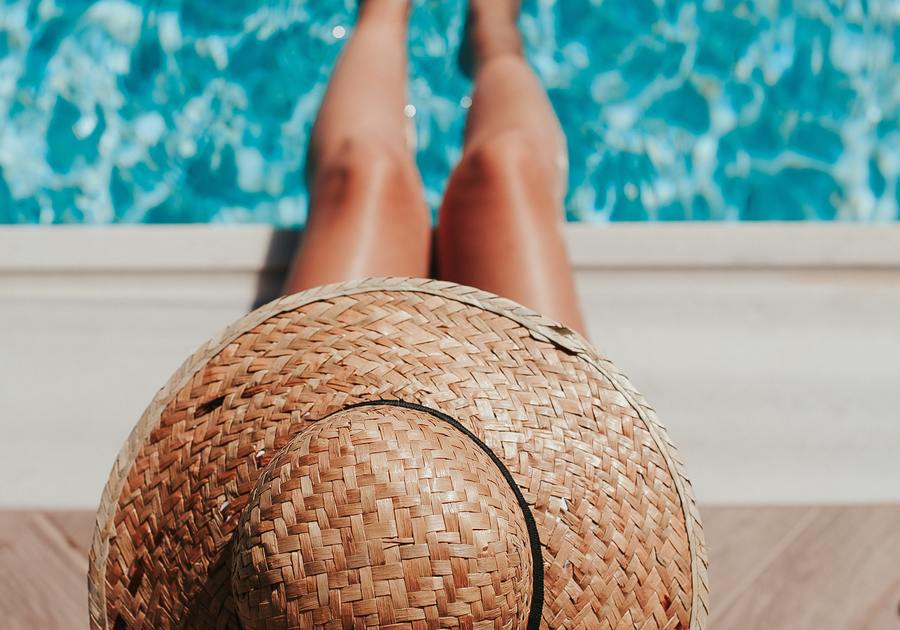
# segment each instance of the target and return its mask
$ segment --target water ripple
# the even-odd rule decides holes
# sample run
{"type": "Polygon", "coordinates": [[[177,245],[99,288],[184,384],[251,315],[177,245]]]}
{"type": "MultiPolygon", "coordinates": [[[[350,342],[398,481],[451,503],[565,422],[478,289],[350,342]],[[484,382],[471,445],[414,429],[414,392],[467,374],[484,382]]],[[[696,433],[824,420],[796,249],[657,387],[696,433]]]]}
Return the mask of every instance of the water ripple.
{"type": "MultiPolygon", "coordinates": [[[[568,134],[571,166],[567,213],[572,220],[896,220],[900,214],[900,0],[695,1],[639,0],[527,0],[521,23],[531,61],[545,85],[568,134]]],[[[332,65],[352,26],[352,0],[273,0],[257,5],[236,0],[131,2],[125,1],[0,0],[0,223],[253,222],[293,225],[304,222],[308,200],[302,172],[310,127],[332,65]]],[[[416,4],[412,23],[410,101],[428,202],[436,208],[450,168],[457,159],[471,87],[454,65],[462,26],[463,0],[430,0],[416,4]]]]}

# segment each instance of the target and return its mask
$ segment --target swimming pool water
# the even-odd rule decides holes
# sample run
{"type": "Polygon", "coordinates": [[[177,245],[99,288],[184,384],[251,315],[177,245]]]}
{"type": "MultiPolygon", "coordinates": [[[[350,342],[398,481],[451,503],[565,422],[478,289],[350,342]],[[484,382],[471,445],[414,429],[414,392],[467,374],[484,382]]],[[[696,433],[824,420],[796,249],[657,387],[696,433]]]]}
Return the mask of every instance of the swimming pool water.
{"type": "MultiPolygon", "coordinates": [[[[530,58],[547,88],[568,135],[571,167],[567,212],[572,220],[736,220],[789,219],[896,220],[900,197],[900,0],[682,0],[526,0],[521,22],[530,58]]],[[[309,130],[332,65],[350,31],[355,3],[349,0],[272,0],[258,3],[236,0],[152,1],[0,0],[0,223],[200,222],[302,224],[308,202],[302,172],[309,130]]],[[[418,159],[432,207],[437,207],[445,179],[458,156],[470,85],[454,65],[463,22],[463,0],[418,0],[412,19],[410,96],[418,138],[418,159]]]]}

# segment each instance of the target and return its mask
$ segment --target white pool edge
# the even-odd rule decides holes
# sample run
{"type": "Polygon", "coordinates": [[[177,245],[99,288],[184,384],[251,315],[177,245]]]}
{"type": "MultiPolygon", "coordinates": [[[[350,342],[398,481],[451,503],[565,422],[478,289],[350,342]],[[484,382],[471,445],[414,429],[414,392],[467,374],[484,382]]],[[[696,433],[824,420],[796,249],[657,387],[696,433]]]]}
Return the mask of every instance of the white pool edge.
{"type": "MultiPolygon", "coordinates": [[[[888,224],[814,223],[662,223],[566,224],[564,231],[573,265],[577,268],[812,268],[900,268],[900,222],[888,224]]],[[[290,253],[282,246],[270,251],[272,238],[279,234],[285,244],[291,241],[291,230],[277,230],[265,225],[222,226],[214,225],[34,226],[0,226],[0,271],[136,271],[140,270],[249,271],[283,268],[290,253]]]]}
{"type": "MultiPolygon", "coordinates": [[[[683,456],[702,503],[852,503],[900,501],[900,269],[900,225],[812,224],[703,224],[659,224],[567,225],[565,234],[592,337],[603,352],[620,364],[657,409],[683,456]]],[[[115,453],[154,392],[186,355],[261,298],[276,291],[298,235],[262,226],[187,226],[56,227],[0,226],[0,394],[7,404],[0,425],[7,450],[0,462],[0,506],[90,507],[95,504],[115,453]]]]}

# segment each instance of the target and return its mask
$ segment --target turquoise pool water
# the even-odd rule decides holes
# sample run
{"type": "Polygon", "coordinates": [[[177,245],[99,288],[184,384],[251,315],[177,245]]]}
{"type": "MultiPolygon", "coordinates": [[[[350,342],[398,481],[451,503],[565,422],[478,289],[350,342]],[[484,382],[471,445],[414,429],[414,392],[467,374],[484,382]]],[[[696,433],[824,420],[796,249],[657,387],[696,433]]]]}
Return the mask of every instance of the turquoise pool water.
{"type": "MultiPolygon", "coordinates": [[[[896,220],[900,199],[900,0],[696,1],[656,0],[526,0],[522,24],[531,60],[546,85],[569,138],[571,169],[567,211],[572,220],[896,220]]],[[[152,1],[0,0],[0,223],[253,222],[293,225],[304,222],[307,200],[302,174],[308,132],[332,65],[351,28],[355,2],[340,0],[246,2],[242,0],[152,1]]],[[[418,159],[431,205],[437,207],[444,181],[457,157],[470,86],[454,65],[463,20],[461,0],[419,0],[412,21],[410,97],[418,136],[418,159]]]]}

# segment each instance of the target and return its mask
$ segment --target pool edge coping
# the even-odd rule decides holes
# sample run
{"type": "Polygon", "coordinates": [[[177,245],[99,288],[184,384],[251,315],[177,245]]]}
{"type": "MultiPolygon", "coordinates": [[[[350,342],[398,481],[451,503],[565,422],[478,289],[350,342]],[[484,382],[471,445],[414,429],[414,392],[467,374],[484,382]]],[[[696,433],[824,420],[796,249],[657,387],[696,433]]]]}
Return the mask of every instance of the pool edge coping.
{"type": "MultiPolygon", "coordinates": [[[[768,223],[740,224],[700,223],[656,224],[566,224],[563,232],[573,265],[578,269],[769,269],[826,268],[900,269],[900,222],[885,224],[811,223],[768,223]]],[[[299,232],[262,225],[233,226],[194,224],[186,225],[72,226],[0,226],[0,273],[148,272],[255,272],[284,270],[299,237],[299,232]]]]}

